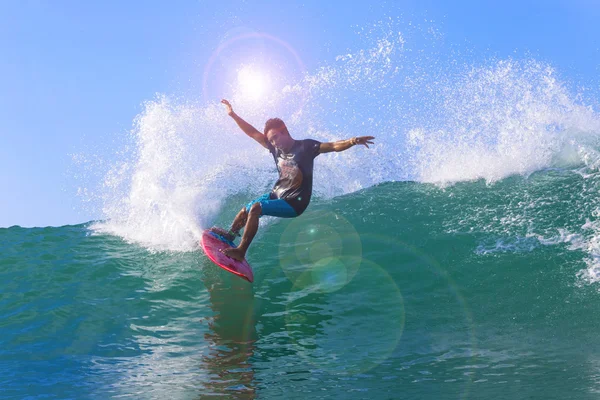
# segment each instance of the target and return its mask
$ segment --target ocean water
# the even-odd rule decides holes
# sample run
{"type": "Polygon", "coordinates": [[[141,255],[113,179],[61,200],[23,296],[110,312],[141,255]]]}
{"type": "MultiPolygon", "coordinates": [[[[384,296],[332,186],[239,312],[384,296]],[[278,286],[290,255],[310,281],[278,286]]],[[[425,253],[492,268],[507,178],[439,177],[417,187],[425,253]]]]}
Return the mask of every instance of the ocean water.
{"type": "Polygon", "coordinates": [[[386,183],[327,201],[316,201],[299,219],[275,221],[266,226],[247,256],[255,271],[254,285],[215,267],[200,251],[152,251],[112,235],[94,232],[90,224],[52,228],[10,228],[1,230],[0,303],[2,330],[0,362],[2,398],[203,398],[211,395],[232,398],[589,398],[597,397],[600,298],[594,272],[596,232],[584,216],[594,203],[580,194],[593,186],[591,181],[574,172],[549,170],[522,177],[508,178],[489,187],[482,181],[457,184],[447,188],[412,182],[386,183]]]}
{"type": "MultiPolygon", "coordinates": [[[[314,197],[306,213],[295,219],[263,218],[247,257],[255,272],[253,285],[214,266],[198,248],[200,232],[213,224],[227,226],[244,203],[269,190],[277,175],[269,154],[241,133],[216,101],[183,100],[163,95],[149,101],[109,158],[83,153],[73,157],[82,205],[98,211],[103,218],[74,226],[0,229],[0,399],[106,399],[286,398],[401,399],[594,399],[600,390],[600,199],[600,116],[593,96],[576,90],[552,65],[531,58],[467,60],[430,26],[406,28],[393,21],[358,30],[354,48],[295,80],[273,78],[270,96],[259,102],[234,91],[229,96],[237,112],[258,127],[270,116],[282,116],[294,137],[326,141],[367,134],[376,135],[375,146],[319,156],[315,163],[314,197]]],[[[271,38],[254,36],[242,40],[261,40],[268,49],[271,38]]]]}

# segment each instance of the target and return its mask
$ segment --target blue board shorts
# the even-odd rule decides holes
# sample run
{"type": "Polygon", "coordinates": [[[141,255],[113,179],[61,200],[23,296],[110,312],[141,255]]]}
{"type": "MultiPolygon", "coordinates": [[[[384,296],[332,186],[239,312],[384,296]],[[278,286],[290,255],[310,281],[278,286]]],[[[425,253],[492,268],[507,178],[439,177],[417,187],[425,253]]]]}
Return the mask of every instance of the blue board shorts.
{"type": "Polygon", "coordinates": [[[260,203],[262,211],[260,216],[266,215],[284,218],[293,218],[298,216],[295,210],[289,203],[282,199],[270,199],[270,193],[267,193],[248,203],[246,207],[246,211],[249,212],[252,205],[256,203],[260,203]]]}

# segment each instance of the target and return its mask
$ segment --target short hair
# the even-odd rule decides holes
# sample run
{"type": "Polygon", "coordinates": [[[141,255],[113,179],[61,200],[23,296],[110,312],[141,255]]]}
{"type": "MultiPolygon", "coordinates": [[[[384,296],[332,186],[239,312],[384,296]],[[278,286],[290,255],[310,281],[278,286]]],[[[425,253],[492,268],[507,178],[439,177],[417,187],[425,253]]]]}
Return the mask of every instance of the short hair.
{"type": "Polygon", "coordinates": [[[289,135],[289,132],[284,122],[279,118],[271,118],[266,121],[264,129],[264,134],[267,135],[267,134],[270,129],[278,127],[283,126],[284,130],[285,133],[289,135]]]}

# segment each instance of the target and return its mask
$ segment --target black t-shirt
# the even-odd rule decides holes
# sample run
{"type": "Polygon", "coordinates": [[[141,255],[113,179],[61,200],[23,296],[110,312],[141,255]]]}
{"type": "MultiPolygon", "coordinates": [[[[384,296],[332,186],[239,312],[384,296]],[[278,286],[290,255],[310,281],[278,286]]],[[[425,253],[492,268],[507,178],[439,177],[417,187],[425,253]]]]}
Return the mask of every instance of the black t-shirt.
{"type": "Polygon", "coordinates": [[[284,153],[282,149],[276,148],[267,142],[269,150],[273,156],[279,173],[279,178],[272,190],[270,197],[273,199],[284,199],[294,208],[299,216],[306,209],[310,201],[312,190],[313,172],[314,158],[319,154],[320,142],[310,139],[304,140],[296,140],[288,153],[284,153]]]}

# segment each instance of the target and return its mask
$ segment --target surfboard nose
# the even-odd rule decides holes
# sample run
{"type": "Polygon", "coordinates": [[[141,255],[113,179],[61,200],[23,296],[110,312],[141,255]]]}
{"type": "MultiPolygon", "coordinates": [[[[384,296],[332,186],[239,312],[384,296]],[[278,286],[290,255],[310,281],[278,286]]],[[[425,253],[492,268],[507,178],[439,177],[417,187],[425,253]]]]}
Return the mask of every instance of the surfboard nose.
{"type": "Polygon", "coordinates": [[[223,252],[223,250],[233,247],[233,243],[209,230],[205,230],[202,235],[200,243],[201,247],[209,259],[219,267],[245,279],[249,282],[252,283],[254,279],[252,268],[245,259],[243,261],[239,261],[227,256],[223,252]]]}

